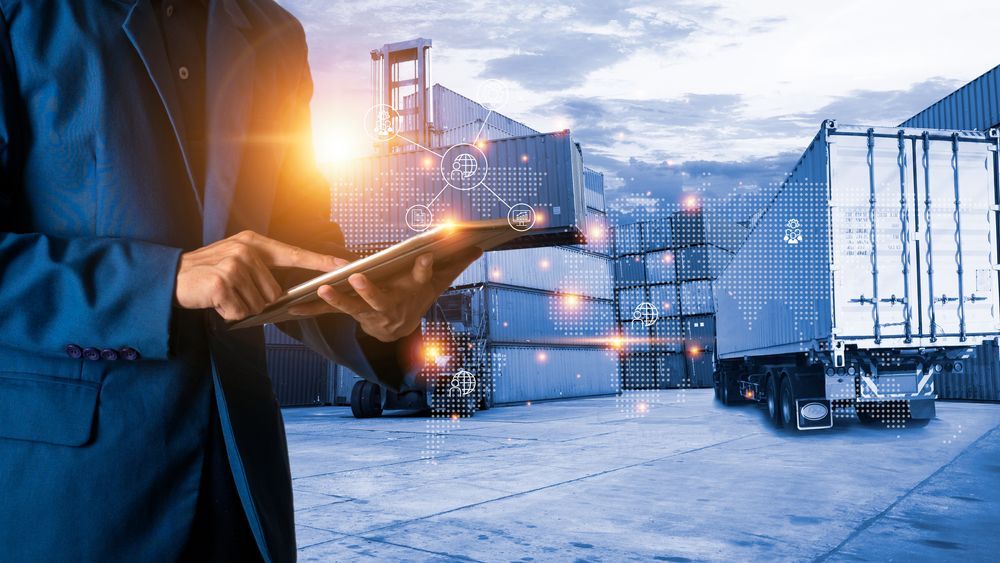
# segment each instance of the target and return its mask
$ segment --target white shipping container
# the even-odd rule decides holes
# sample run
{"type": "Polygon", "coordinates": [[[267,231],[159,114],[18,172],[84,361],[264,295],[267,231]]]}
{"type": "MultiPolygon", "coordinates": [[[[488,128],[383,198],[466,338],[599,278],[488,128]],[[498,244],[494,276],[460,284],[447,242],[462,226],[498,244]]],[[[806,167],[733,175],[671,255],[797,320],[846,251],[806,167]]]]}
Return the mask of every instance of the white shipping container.
{"type": "Polygon", "coordinates": [[[458,287],[489,283],[574,294],[608,300],[614,299],[612,263],[610,258],[565,247],[550,247],[512,250],[485,253],[457,278],[452,287],[458,287]]]}
{"type": "Polygon", "coordinates": [[[833,337],[869,348],[888,347],[973,346],[1000,333],[997,270],[997,135],[992,133],[841,126],[826,122],[716,285],[718,351],[723,358],[805,351],[833,337]]]}

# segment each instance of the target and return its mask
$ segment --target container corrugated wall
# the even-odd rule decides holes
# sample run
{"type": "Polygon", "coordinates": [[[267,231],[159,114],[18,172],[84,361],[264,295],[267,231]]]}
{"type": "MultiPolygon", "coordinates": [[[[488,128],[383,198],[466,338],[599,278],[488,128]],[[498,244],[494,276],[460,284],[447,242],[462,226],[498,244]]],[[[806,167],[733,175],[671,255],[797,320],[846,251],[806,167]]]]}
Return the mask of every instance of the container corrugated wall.
{"type": "Polygon", "coordinates": [[[991,128],[1000,127],[1000,66],[997,66],[900,124],[900,127],[919,128],[974,130],[985,131],[991,128]]]}
{"type": "Polygon", "coordinates": [[[325,404],[331,401],[333,366],[330,362],[301,343],[287,335],[272,325],[265,325],[264,332],[268,373],[271,379],[276,398],[281,406],[296,406],[325,404]]]}
{"type": "Polygon", "coordinates": [[[491,346],[488,351],[495,385],[494,398],[495,404],[506,404],[530,401],[616,394],[619,390],[619,366],[616,352],[600,349],[574,349],[547,347],[491,346]]]}
{"type": "Polygon", "coordinates": [[[585,203],[587,207],[601,211],[606,211],[605,193],[604,186],[604,174],[585,167],[584,169],[585,203]]]}
{"type": "Polygon", "coordinates": [[[454,283],[455,287],[489,283],[576,294],[603,299],[613,299],[612,278],[612,262],[610,258],[564,247],[550,247],[512,250],[486,253],[461,274],[454,283]]]}
{"type": "Polygon", "coordinates": [[[645,252],[643,232],[644,223],[629,223],[616,225],[614,232],[614,242],[615,254],[619,256],[640,254],[645,252]]]}
{"type": "MultiPolygon", "coordinates": [[[[349,246],[366,251],[403,240],[415,234],[405,223],[406,210],[415,205],[429,206],[436,224],[448,219],[478,220],[508,217],[508,205],[526,203],[536,210],[536,224],[526,237],[535,245],[576,242],[584,222],[582,154],[567,132],[492,140],[482,147],[489,163],[485,183],[498,197],[482,186],[466,191],[446,187],[440,173],[438,157],[426,151],[403,152],[358,159],[335,171],[331,180],[331,203],[332,217],[344,231],[349,246]]],[[[518,243],[527,244],[523,237],[518,243]]]]}
{"type": "Polygon", "coordinates": [[[677,281],[676,256],[674,250],[662,250],[648,253],[645,257],[646,263],[647,279],[649,283],[672,283],[677,281]]]}
{"type": "Polygon", "coordinates": [[[617,297],[619,313],[619,319],[630,322],[633,318],[633,313],[640,304],[650,300],[647,287],[642,286],[617,290],[617,297]]]}
{"type": "Polygon", "coordinates": [[[558,344],[576,346],[587,345],[592,346],[604,344],[613,336],[615,331],[614,304],[612,300],[599,300],[570,295],[562,295],[512,288],[488,286],[478,292],[480,298],[474,307],[483,307],[482,298],[486,302],[489,330],[486,336],[488,342],[494,343],[541,344],[558,344]]]}
{"type": "Polygon", "coordinates": [[[585,226],[582,230],[587,242],[585,244],[571,245],[572,247],[607,256],[611,255],[612,249],[609,221],[608,217],[602,212],[587,207],[585,217],[585,226]]]}
{"type": "Polygon", "coordinates": [[[675,316],[684,313],[683,307],[683,303],[678,292],[678,286],[674,284],[659,284],[648,286],[648,293],[649,301],[658,308],[660,317],[675,316]]]}
{"type": "Polygon", "coordinates": [[[646,275],[645,255],[637,254],[631,255],[621,256],[615,259],[615,282],[617,287],[626,287],[639,285],[643,285],[647,282],[646,275]]]}
{"type": "Polygon", "coordinates": [[[277,399],[281,406],[294,406],[317,405],[329,403],[333,371],[332,364],[320,355],[302,346],[283,346],[274,345],[266,347],[268,370],[277,399]]]}
{"type": "Polygon", "coordinates": [[[433,110],[434,128],[442,131],[454,129],[474,123],[480,124],[488,118],[487,123],[494,128],[505,133],[505,137],[525,136],[539,134],[537,130],[497,112],[492,112],[477,102],[453,91],[439,84],[434,84],[432,92],[434,106],[433,110]]]}
{"type": "Polygon", "coordinates": [[[691,387],[687,374],[687,360],[683,354],[654,352],[639,352],[628,355],[622,359],[622,387],[626,390],[638,390],[687,388],[691,387]]]}

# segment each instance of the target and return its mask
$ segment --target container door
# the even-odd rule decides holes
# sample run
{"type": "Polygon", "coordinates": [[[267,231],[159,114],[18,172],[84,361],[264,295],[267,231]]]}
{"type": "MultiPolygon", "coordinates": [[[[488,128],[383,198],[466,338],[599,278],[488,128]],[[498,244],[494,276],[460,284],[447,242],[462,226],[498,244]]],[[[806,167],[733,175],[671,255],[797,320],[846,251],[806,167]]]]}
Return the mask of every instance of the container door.
{"type": "Polygon", "coordinates": [[[917,295],[913,214],[913,162],[910,144],[904,138],[901,150],[899,138],[852,136],[832,136],[830,143],[831,218],[836,304],[836,329],[840,336],[904,339],[913,336],[917,295]]]}
{"type": "Polygon", "coordinates": [[[917,237],[921,248],[921,318],[924,336],[934,339],[945,336],[962,336],[995,332],[998,327],[998,280],[994,265],[997,261],[996,164],[994,152],[989,143],[918,139],[916,143],[917,161],[917,193],[920,227],[917,237]]]}

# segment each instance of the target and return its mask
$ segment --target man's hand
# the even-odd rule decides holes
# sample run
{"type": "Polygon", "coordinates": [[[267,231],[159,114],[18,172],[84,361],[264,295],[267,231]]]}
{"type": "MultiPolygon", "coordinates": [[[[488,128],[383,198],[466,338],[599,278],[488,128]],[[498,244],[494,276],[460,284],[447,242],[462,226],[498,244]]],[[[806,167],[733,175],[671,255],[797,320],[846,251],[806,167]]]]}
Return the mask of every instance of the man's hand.
{"type": "Polygon", "coordinates": [[[427,254],[418,257],[411,272],[399,276],[381,285],[376,285],[363,274],[354,274],[348,280],[358,296],[346,295],[329,286],[323,286],[316,291],[321,301],[295,306],[289,312],[298,315],[316,315],[333,312],[345,312],[354,318],[365,333],[383,342],[391,342],[409,335],[419,326],[421,318],[441,293],[450,286],[454,279],[483,253],[477,248],[473,248],[451,258],[445,266],[435,269],[433,255],[427,254]]]}
{"type": "Polygon", "coordinates": [[[312,252],[276,241],[250,231],[245,231],[231,237],[182,255],[176,279],[175,301],[182,309],[214,309],[227,321],[236,321],[258,313],[283,293],[270,270],[276,268],[301,268],[326,272],[349,263],[345,260],[312,252]]]}

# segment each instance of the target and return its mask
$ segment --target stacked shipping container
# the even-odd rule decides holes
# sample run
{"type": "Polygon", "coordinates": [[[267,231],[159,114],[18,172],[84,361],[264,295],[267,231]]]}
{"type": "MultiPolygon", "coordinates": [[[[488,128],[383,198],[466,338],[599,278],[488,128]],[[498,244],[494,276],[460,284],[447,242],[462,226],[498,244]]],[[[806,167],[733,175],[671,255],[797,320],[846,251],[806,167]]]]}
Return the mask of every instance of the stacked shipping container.
{"type": "Polygon", "coordinates": [[[623,387],[629,389],[708,387],[712,385],[712,352],[714,345],[714,308],[712,296],[712,281],[725,266],[744,235],[744,228],[693,206],[660,219],[619,225],[614,230],[617,316],[622,337],[622,369],[623,387]],[[655,309],[654,318],[648,317],[650,306],[655,309]]]}
{"type": "MultiPolygon", "coordinates": [[[[615,332],[612,248],[605,206],[603,174],[582,167],[582,151],[570,141],[569,132],[544,135],[440,86],[435,86],[433,134],[439,145],[487,140],[487,154],[493,167],[495,153],[513,155],[497,165],[508,183],[497,190],[503,197],[508,190],[518,193],[533,190],[537,195],[539,209],[559,228],[574,226],[586,237],[586,243],[488,252],[461,275],[435,310],[456,332],[471,340],[476,348],[468,366],[491,391],[485,395],[489,403],[500,404],[617,393],[619,386],[618,355],[607,346],[615,332]],[[531,148],[550,145],[554,148],[543,151],[531,148]]],[[[377,175],[387,179],[402,172],[410,184],[427,182],[418,171],[424,154],[410,151],[408,155],[381,157],[387,162],[394,159],[403,171],[384,166],[377,175]],[[412,168],[418,169],[416,174],[405,175],[412,168]]],[[[489,216],[497,200],[448,189],[441,199],[468,212],[489,216]]],[[[402,225],[396,210],[383,217],[362,216],[356,228],[348,228],[348,242],[369,242],[371,222],[402,225]]],[[[334,403],[347,404],[351,387],[358,377],[339,366],[332,394],[334,403]]],[[[387,199],[367,194],[365,200],[372,203],[387,199]]],[[[334,205],[346,205],[342,193],[334,205]]]]}

